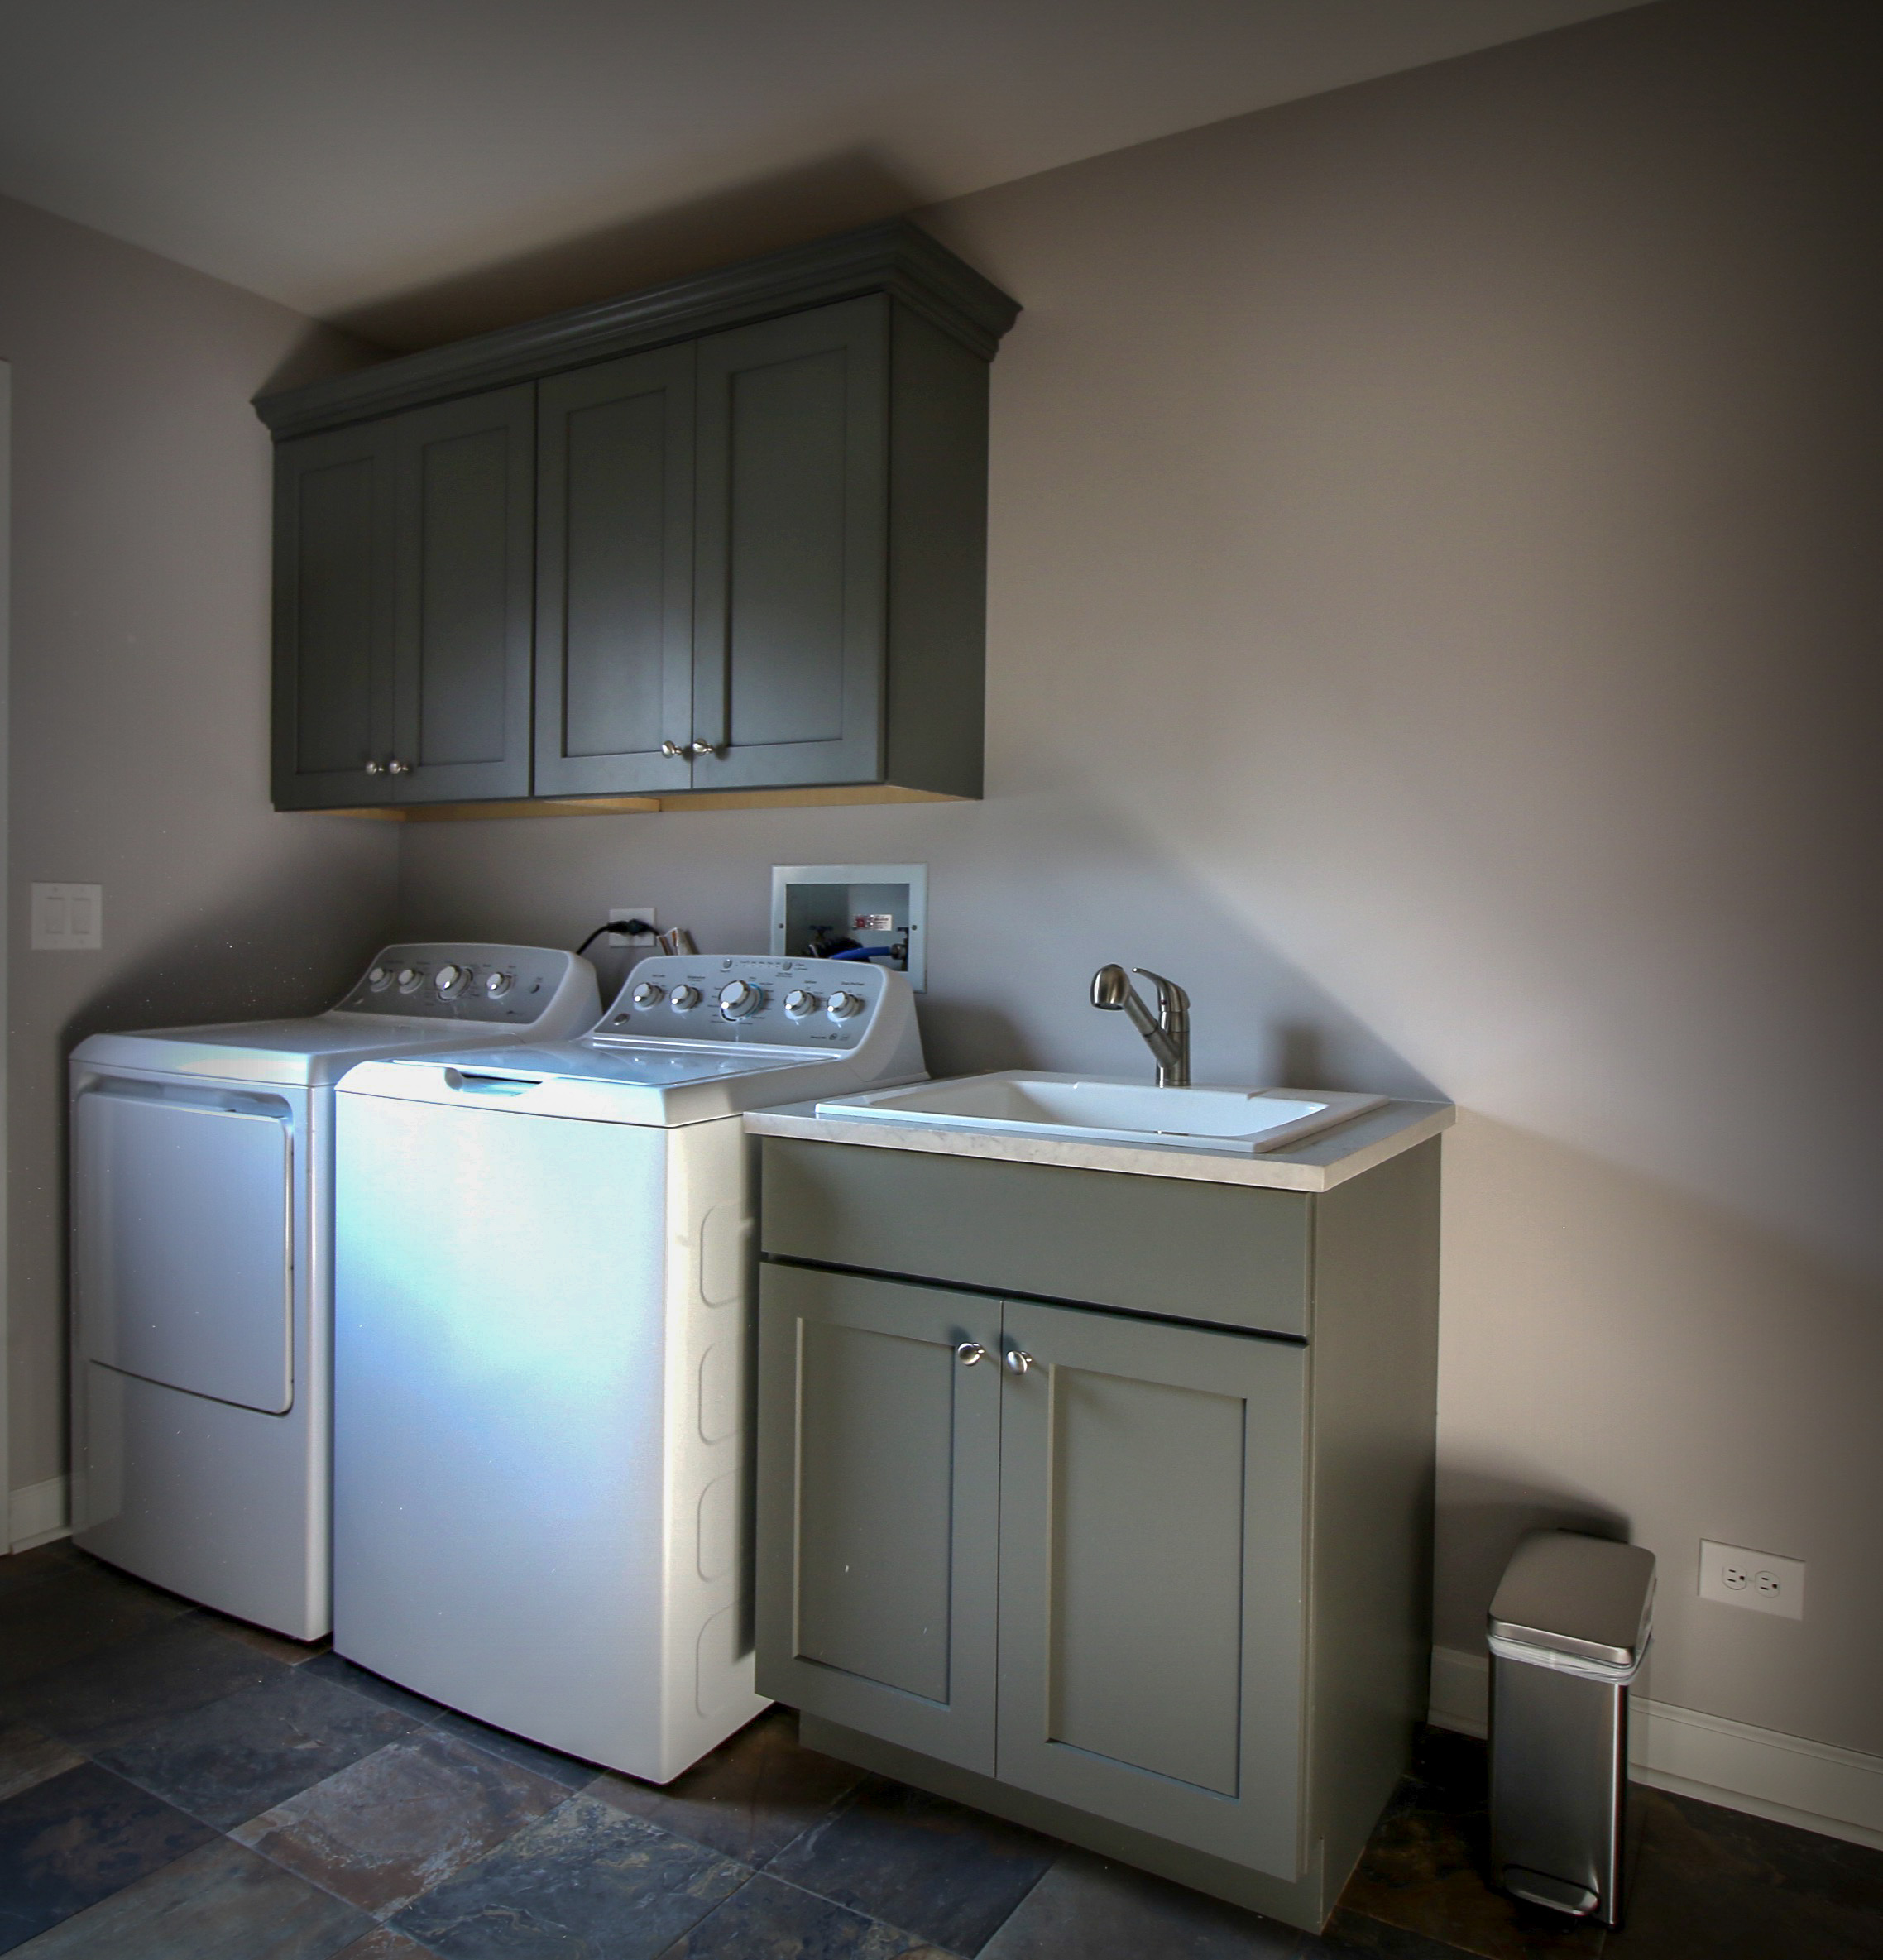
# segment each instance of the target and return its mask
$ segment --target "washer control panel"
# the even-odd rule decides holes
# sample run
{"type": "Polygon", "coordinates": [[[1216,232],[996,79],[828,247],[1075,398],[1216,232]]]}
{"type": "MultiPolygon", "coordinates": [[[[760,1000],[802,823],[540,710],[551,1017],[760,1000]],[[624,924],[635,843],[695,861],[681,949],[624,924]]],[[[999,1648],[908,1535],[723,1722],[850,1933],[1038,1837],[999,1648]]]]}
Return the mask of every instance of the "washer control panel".
{"type": "Polygon", "coordinates": [[[340,1010],[428,1019],[527,1027],[539,1019],[587,963],[559,949],[447,942],[393,946],[382,950],[337,1007],[340,1010]]]}
{"type": "Polygon", "coordinates": [[[659,956],[640,962],[591,1038],[598,1045],[769,1046],[800,1050],[846,1050],[859,1046],[881,1006],[886,976],[871,963],[751,955],[659,956]]]}

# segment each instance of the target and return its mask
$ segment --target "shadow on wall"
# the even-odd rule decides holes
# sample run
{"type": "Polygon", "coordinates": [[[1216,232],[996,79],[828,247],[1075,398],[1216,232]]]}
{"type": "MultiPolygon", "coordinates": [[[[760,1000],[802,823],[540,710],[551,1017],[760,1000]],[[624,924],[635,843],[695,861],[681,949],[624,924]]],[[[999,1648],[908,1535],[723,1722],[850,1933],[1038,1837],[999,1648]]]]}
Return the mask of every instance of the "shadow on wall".
{"type": "Polygon", "coordinates": [[[117,972],[69,1016],[60,1029],[62,1056],[93,1033],[310,1014],[329,1008],[356,976],[368,954],[391,937],[390,879],[377,873],[370,879],[354,872],[315,877],[304,874],[290,880],[276,875],[261,880],[172,930],[117,972]]]}
{"type": "Polygon", "coordinates": [[[424,348],[731,263],[913,211],[930,199],[876,151],[860,147],[608,227],[356,309],[336,323],[348,333],[395,351],[424,348]]]}
{"type": "Polygon", "coordinates": [[[1454,1611],[1449,1617],[1448,1644],[1478,1654],[1484,1651],[1484,1615],[1519,1540],[1534,1530],[1563,1530],[1627,1543],[1631,1537],[1631,1521],[1622,1512],[1588,1494],[1555,1488],[1546,1482],[1520,1482],[1505,1476],[1441,1465],[1437,1476],[1435,1498],[1436,1529],[1446,1548],[1447,1581],[1454,1598],[1467,1600],[1475,1620],[1454,1611]],[[1475,1638],[1467,1636],[1474,1624],[1475,1638]]]}

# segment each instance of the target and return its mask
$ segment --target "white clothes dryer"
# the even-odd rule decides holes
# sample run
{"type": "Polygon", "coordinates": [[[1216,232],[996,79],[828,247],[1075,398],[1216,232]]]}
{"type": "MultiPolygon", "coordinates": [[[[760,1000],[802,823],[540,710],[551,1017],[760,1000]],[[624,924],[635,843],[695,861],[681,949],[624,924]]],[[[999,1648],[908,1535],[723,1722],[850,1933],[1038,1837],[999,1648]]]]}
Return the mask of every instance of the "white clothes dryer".
{"type": "Polygon", "coordinates": [[[356,1061],[430,1047],[468,1052],[580,1033],[597,1018],[600,999],[589,962],[560,949],[426,943],[386,948],[333,1010],[312,1018],[93,1035],[70,1060],[74,1539],[85,1550],[186,1598],[300,1640],[329,1631],[333,1084],[356,1061]]]}
{"type": "Polygon", "coordinates": [[[358,1664],[503,1729],[654,1782],[667,1782],[768,1704],[754,1692],[750,1588],[755,1157],[742,1111],[925,1074],[908,977],[855,962],[695,955],[644,961],[592,1036],[487,1057],[419,1057],[356,1067],[339,1087],[335,1388],[335,1647],[358,1664]]]}

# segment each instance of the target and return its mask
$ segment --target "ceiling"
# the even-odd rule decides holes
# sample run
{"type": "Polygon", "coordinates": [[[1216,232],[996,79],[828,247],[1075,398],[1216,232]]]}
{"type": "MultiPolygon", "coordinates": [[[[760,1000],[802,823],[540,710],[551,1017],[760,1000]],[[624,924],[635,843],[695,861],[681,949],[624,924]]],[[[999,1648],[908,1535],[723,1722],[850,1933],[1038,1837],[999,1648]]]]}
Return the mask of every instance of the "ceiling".
{"type": "Polygon", "coordinates": [[[892,214],[1152,138],[1619,10],[1639,0],[0,0],[0,190],[395,346],[412,346],[617,286],[892,214]]]}

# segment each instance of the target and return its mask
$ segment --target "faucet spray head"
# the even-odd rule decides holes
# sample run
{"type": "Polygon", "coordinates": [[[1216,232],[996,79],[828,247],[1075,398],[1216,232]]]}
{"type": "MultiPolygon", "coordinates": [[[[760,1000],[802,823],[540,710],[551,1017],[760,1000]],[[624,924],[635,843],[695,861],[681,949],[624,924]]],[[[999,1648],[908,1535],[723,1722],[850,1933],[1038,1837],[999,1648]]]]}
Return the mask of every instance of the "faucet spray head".
{"type": "Polygon", "coordinates": [[[1113,1011],[1123,1011],[1131,994],[1130,983],[1124,968],[1117,964],[1109,964],[1101,967],[1094,975],[1091,985],[1091,1004],[1095,1008],[1113,1011]]]}

